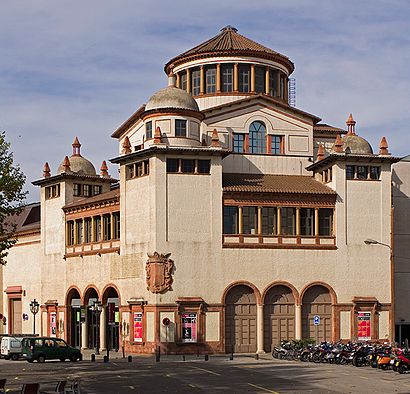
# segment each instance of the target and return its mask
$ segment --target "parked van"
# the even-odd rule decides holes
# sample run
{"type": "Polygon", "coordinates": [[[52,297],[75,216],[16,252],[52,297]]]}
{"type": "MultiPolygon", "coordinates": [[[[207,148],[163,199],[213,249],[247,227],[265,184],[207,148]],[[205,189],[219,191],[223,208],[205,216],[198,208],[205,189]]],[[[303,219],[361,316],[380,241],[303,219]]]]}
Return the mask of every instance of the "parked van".
{"type": "Polygon", "coordinates": [[[64,361],[68,359],[73,362],[82,359],[82,356],[80,350],[69,346],[65,341],[59,338],[47,337],[38,337],[36,338],[24,338],[22,344],[22,357],[29,362],[32,362],[36,360],[41,363],[45,362],[45,360],[58,360],[64,361]]]}
{"type": "Polygon", "coordinates": [[[1,357],[6,359],[10,359],[14,361],[19,359],[22,354],[22,343],[23,337],[22,337],[5,336],[1,338],[0,349],[0,353],[1,357]]]}

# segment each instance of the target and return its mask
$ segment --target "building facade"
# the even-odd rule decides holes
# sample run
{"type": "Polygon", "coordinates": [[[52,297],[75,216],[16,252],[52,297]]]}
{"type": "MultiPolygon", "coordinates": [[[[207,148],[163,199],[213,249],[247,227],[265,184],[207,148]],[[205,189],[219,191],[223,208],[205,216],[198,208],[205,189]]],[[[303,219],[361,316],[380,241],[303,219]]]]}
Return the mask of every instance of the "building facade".
{"type": "MultiPolygon", "coordinates": [[[[164,67],[169,79],[168,87],[157,92],[112,134],[119,144],[119,152],[111,162],[119,166],[119,180],[111,178],[103,161],[98,175],[93,164],[82,156],[78,139],[74,140],[72,156],[65,158],[54,175],[46,162],[42,179],[32,182],[40,188],[40,203],[27,207],[20,219],[18,239],[3,270],[3,313],[7,317],[6,332],[32,332],[33,319],[28,306],[35,297],[41,305],[37,320],[38,333],[62,337],[75,346],[86,348],[118,348],[123,345],[131,353],[152,353],[160,346],[169,353],[208,352],[264,352],[283,339],[313,338],[318,341],[394,339],[395,331],[393,224],[402,209],[407,210],[408,193],[402,198],[402,206],[393,211],[393,185],[406,183],[406,169],[395,173],[392,165],[400,160],[390,154],[384,137],[376,152],[356,131],[356,123],[350,114],[346,131],[320,122],[320,118],[289,105],[289,77],[295,68],[290,59],[241,35],[230,25],[213,38],[170,60],[164,67]]],[[[410,321],[404,299],[400,308],[400,325],[410,321]]],[[[398,277],[398,289],[406,288],[406,277],[398,277]]]]}

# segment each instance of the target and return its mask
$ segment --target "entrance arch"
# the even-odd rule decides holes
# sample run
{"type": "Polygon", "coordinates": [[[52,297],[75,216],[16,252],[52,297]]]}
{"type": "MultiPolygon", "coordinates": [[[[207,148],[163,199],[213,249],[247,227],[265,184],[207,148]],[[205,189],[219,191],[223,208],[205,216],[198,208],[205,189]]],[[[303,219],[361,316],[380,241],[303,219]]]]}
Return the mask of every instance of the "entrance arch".
{"type": "Polygon", "coordinates": [[[246,285],[236,285],[229,290],[225,298],[225,335],[226,351],[242,353],[256,352],[257,346],[257,335],[256,326],[257,310],[256,297],[253,289],[246,285]]]}
{"type": "Polygon", "coordinates": [[[100,342],[99,323],[97,313],[92,310],[92,306],[93,306],[95,302],[99,300],[99,295],[97,291],[94,287],[88,287],[84,294],[84,307],[86,308],[86,312],[87,338],[87,347],[91,349],[96,347],[100,342]]]}
{"type": "Polygon", "coordinates": [[[302,337],[305,339],[314,339],[318,342],[325,341],[332,341],[332,297],[329,289],[322,285],[315,285],[310,287],[304,292],[302,300],[302,337]],[[320,317],[320,322],[316,327],[313,322],[315,314],[320,317]]]}
{"type": "Polygon", "coordinates": [[[68,291],[65,302],[67,314],[66,328],[67,330],[66,339],[69,344],[74,347],[79,348],[81,347],[81,305],[82,305],[80,292],[77,288],[73,287],[68,291]]]}
{"type": "Polygon", "coordinates": [[[120,299],[118,292],[116,288],[112,286],[108,286],[103,290],[102,301],[103,307],[105,312],[104,315],[104,319],[101,319],[101,325],[105,324],[106,341],[106,345],[110,350],[114,348],[117,352],[119,348],[119,335],[120,317],[119,313],[120,299]]]}
{"type": "Polygon", "coordinates": [[[264,350],[268,352],[272,351],[273,346],[279,344],[282,340],[295,339],[295,299],[293,295],[292,289],[284,285],[275,285],[268,290],[264,299],[264,350]]]}

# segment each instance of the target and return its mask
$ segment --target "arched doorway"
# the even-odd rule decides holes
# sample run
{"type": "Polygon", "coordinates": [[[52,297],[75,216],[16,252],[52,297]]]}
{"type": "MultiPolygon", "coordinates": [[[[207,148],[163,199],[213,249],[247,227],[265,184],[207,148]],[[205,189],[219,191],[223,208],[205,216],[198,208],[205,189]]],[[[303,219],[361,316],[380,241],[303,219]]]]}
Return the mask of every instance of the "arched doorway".
{"type": "Polygon", "coordinates": [[[226,352],[233,352],[243,353],[252,352],[256,352],[257,341],[256,320],[257,311],[256,298],[253,290],[249,286],[243,285],[238,285],[229,290],[225,299],[225,334],[226,352]]]}
{"type": "Polygon", "coordinates": [[[98,301],[98,294],[95,288],[89,288],[86,292],[84,296],[84,306],[86,309],[86,314],[87,334],[88,332],[87,341],[87,347],[91,349],[96,347],[100,342],[99,337],[100,333],[99,332],[99,326],[100,322],[98,320],[99,316],[96,312],[92,310],[92,308],[95,302],[98,301]]]}
{"type": "Polygon", "coordinates": [[[279,344],[282,340],[295,339],[295,300],[292,291],[289,287],[282,285],[278,285],[272,287],[266,294],[264,302],[264,347],[265,351],[270,352],[273,346],[279,344]]]}
{"type": "Polygon", "coordinates": [[[303,296],[302,303],[302,337],[305,339],[314,339],[318,342],[325,341],[332,341],[332,302],[330,293],[328,289],[321,285],[315,285],[306,290],[303,296]],[[317,325],[314,324],[314,317],[315,315],[320,317],[320,323],[317,325]]]}
{"type": "Polygon", "coordinates": [[[108,287],[104,292],[102,299],[103,307],[105,310],[105,321],[101,321],[101,324],[105,324],[106,340],[106,345],[110,350],[114,348],[117,352],[119,348],[119,333],[120,317],[119,310],[120,302],[119,295],[116,289],[112,287],[108,287]]]}
{"type": "Polygon", "coordinates": [[[81,348],[81,298],[80,294],[78,290],[73,287],[68,293],[66,298],[67,324],[66,323],[67,332],[66,339],[70,345],[77,348],[81,348]]]}

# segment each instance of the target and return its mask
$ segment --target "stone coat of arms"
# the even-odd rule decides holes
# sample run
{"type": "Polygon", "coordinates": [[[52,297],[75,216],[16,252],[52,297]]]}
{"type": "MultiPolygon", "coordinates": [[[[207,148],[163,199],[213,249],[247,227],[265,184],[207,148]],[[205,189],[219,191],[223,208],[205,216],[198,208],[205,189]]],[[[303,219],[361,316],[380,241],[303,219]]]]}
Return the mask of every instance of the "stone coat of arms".
{"type": "Polygon", "coordinates": [[[174,261],[169,258],[172,253],[164,254],[159,254],[157,251],[152,254],[147,253],[148,259],[145,267],[146,273],[146,277],[147,289],[153,293],[161,293],[167,290],[171,289],[172,281],[173,283],[172,273],[174,266],[174,261]]]}

